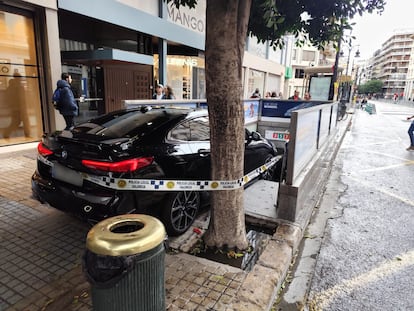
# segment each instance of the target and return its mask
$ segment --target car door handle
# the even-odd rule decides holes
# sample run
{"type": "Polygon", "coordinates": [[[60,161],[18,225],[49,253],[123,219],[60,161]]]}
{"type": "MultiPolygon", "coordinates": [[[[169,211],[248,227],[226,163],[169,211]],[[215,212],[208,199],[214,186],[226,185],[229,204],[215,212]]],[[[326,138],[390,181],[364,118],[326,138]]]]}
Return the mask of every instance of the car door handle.
{"type": "Polygon", "coordinates": [[[201,157],[206,157],[210,155],[210,150],[208,149],[199,149],[198,152],[201,157]]]}

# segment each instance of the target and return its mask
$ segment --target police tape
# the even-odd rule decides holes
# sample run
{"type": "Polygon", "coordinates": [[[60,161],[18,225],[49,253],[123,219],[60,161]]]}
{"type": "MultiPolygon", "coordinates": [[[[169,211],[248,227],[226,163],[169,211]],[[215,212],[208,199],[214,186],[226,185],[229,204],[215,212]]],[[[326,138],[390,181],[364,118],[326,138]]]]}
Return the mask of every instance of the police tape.
{"type": "MultiPolygon", "coordinates": [[[[229,190],[239,189],[255,178],[259,176],[271,168],[280,160],[282,156],[278,156],[274,157],[268,162],[264,164],[240,178],[236,180],[225,181],[207,180],[171,180],[149,179],[138,179],[118,178],[107,176],[101,176],[78,172],[83,179],[103,187],[115,190],[129,190],[152,191],[206,191],[229,190]]],[[[54,166],[53,162],[39,155],[38,159],[47,165],[54,166]]]]}

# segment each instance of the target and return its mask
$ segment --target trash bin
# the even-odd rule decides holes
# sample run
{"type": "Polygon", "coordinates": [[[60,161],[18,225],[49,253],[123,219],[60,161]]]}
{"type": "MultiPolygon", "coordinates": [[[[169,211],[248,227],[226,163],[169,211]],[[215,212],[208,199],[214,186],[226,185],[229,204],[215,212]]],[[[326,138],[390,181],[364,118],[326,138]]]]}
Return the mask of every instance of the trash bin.
{"type": "Polygon", "coordinates": [[[128,311],[132,310],[153,311],[165,311],[164,263],[165,255],[164,243],[166,234],[163,224],[157,219],[151,216],[136,214],[129,214],[108,218],[97,224],[87,233],[86,248],[83,258],[83,268],[85,275],[91,286],[91,294],[93,310],[100,311],[128,311]]]}

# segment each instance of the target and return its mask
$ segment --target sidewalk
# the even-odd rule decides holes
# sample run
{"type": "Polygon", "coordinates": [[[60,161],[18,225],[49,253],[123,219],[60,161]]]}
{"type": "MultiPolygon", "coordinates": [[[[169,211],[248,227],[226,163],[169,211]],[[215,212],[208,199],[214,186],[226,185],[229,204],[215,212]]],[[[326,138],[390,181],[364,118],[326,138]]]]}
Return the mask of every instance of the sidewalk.
{"type": "MultiPolygon", "coordinates": [[[[36,165],[36,144],[27,144],[22,151],[0,147],[1,172],[0,189],[0,246],[1,250],[0,265],[0,310],[20,311],[51,310],[92,310],[90,295],[90,285],[85,279],[82,272],[81,260],[85,247],[85,240],[90,227],[86,224],[72,217],[38,202],[31,197],[30,179],[36,165]]],[[[284,279],[303,236],[302,230],[297,224],[281,223],[274,234],[270,238],[263,252],[250,272],[187,254],[199,236],[191,228],[185,235],[169,240],[169,246],[175,251],[166,253],[165,266],[166,309],[170,311],[176,310],[225,311],[235,310],[244,311],[256,311],[270,310],[284,279]]],[[[203,232],[206,228],[209,221],[203,215],[193,225],[203,232]]],[[[344,123],[337,136],[339,140],[343,136],[346,127],[344,123]]]]}

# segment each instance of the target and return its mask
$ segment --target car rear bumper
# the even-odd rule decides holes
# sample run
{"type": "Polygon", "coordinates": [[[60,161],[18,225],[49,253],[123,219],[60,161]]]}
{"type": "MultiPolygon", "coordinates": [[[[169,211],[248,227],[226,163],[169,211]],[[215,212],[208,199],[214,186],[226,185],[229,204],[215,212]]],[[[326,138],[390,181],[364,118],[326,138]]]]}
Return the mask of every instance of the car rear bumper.
{"type": "Polygon", "coordinates": [[[49,178],[44,178],[36,171],[32,176],[32,190],[34,195],[39,201],[47,203],[53,207],[60,210],[77,216],[89,222],[96,222],[105,218],[121,214],[136,213],[157,214],[153,204],[148,203],[157,203],[157,196],[151,196],[151,193],[146,193],[140,192],[139,201],[137,192],[127,191],[115,191],[97,188],[96,191],[83,191],[83,189],[49,178]]]}

